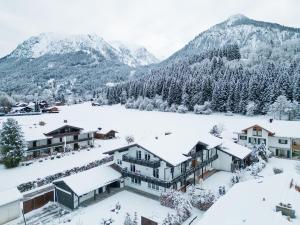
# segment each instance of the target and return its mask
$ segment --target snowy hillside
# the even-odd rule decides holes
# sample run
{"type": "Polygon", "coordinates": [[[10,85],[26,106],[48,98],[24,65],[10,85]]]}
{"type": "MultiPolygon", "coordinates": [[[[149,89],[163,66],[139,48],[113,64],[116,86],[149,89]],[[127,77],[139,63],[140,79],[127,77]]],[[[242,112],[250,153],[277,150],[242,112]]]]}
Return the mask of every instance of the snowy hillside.
{"type": "Polygon", "coordinates": [[[64,35],[52,33],[43,33],[39,35],[31,37],[19,45],[9,56],[9,58],[37,58],[47,54],[51,55],[71,53],[83,51],[89,54],[93,55],[93,57],[99,57],[95,53],[100,53],[105,59],[110,60],[117,60],[125,64],[133,67],[155,63],[159,62],[155,57],[144,48],[134,48],[134,49],[126,47],[124,44],[119,44],[116,48],[107,42],[102,38],[94,34],[92,35],[64,35]]]}
{"type": "Polygon", "coordinates": [[[258,55],[262,55],[268,58],[277,58],[282,57],[286,54],[295,54],[294,50],[300,49],[300,29],[288,27],[277,24],[253,20],[243,15],[239,14],[230,17],[225,21],[212,27],[206,31],[201,33],[181,50],[174,55],[178,56],[184,54],[190,54],[215,48],[219,48],[229,44],[237,44],[239,47],[241,52],[242,58],[246,59],[253,58],[258,55]],[[272,48],[286,48],[283,52],[273,50],[272,48]]]}

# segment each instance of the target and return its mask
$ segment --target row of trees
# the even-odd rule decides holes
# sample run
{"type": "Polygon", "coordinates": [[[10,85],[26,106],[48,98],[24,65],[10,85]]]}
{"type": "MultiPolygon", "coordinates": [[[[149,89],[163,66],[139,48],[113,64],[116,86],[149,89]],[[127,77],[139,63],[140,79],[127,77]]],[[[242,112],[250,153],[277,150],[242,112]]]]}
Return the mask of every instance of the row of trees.
{"type": "Polygon", "coordinates": [[[237,57],[227,56],[213,56],[208,52],[174,61],[170,60],[150,69],[147,74],[138,79],[108,88],[106,92],[106,97],[109,104],[121,103],[131,98],[136,99],[140,96],[152,99],[157,95],[161,96],[163,101],[166,101],[169,107],[173,104],[180,105],[184,105],[190,111],[194,110],[194,105],[202,105],[207,101],[211,102],[211,108],[213,111],[226,112],[230,111],[245,114],[252,109],[251,114],[265,114],[269,111],[270,107],[276,100],[281,95],[285,96],[287,100],[296,103],[300,101],[300,65],[297,59],[288,64],[278,61],[266,60],[254,65],[247,65],[237,57]]]}

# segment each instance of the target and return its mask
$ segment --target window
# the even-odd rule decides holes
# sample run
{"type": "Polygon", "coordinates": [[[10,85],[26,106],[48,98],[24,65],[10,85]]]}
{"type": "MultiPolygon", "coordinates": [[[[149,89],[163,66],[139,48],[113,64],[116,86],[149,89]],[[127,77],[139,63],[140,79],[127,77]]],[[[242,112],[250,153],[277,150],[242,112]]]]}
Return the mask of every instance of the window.
{"type": "Polygon", "coordinates": [[[159,178],[159,169],[153,169],[153,176],[157,178],[159,178]]]}
{"type": "Polygon", "coordinates": [[[117,162],[118,165],[122,165],[122,160],[118,159],[117,162]]]}
{"type": "Polygon", "coordinates": [[[131,178],[131,181],[132,183],[140,185],[141,183],[141,179],[139,178],[131,178]]]}
{"type": "Polygon", "coordinates": [[[247,140],[247,136],[241,135],[240,136],[240,140],[247,140]]]}
{"type": "Polygon", "coordinates": [[[150,161],[150,154],[149,153],[145,153],[145,159],[146,161],[150,161]]]}
{"type": "Polygon", "coordinates": [[[266,144],[266,139],[262,138],[258,138],[258,144],[262,144],[262,143],[266,144]]]}
{"type": "Polygon", "coordinates": [[[142,151],[138,150],[136,152],[136,157],[137,159],[141,159],[141,152],[142,151]]]}
{"type": "Polygon", "coordinates": [[[63,138],[61,136],[60,138],[60,142],[63,142],[63,138]]]}
{"type": "Polygon", "coordinates": [[[78,135],[74,135],[74,140],[78,140],[78,135]]]}
{"type": "Polygon", "coordinates": [[[250,144],[256,144],[257,139],[255,138],[248,137],[250,138],[248,139],[250,144]]]}
{"type": "Polygon", "coordinates": [[[37,141],[33,141],[32,143],[33,147],[36,147],[37,145],[37,141]]]}
{"type": "Polygon", "coordinates": [[[131,164],[130,166],[130,170],[131,172],[135,172],[136,171],[135,168],[135,164],[131,164]]]}
{"type": "Polygon", "coordinates": [[[47,145],[51,145],[52,141],[51,139],[47,139],[47,145]]]}
{"type": "Polygon", "coordinates": [[[288,140],[284,139],[280,139],[278,140],[279,144],[287,144],[288,142],[288,140]]]}
{"type": "Polygon", "coordinates": [[[159,186],[153,183],[148,182],[148,188],[151,189],[159,191],[157,190],[159,190],[159,186]]]}
{"type": "Polygon", "coordinates": [[[255,136],[262,136],[262,129],[257,127],[253,127],[253,130],[252,135],[255,136]]]}

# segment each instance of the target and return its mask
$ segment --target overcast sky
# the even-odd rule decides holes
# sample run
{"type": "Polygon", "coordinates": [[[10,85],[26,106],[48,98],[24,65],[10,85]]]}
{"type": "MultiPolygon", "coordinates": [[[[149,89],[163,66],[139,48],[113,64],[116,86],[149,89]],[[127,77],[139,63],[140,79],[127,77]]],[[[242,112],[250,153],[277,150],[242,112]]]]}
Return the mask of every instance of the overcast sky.
{"type": "Polygon", "coordinates": [[[19,43],[31,36],[44,32],[53,32],[69,34],[85,34],[90,33],[97,34],[107,40],[117,40],[144,46],[158,58],[163,59],[181,48],[198,34],[215,24],[221,22],[226,19],[231,15],[240,13],[257,20],[261,20],[283,24],[289,26],[300,27],[300,0],[0,0],[0,57],[4,56],[14,49],[19,43]]]}

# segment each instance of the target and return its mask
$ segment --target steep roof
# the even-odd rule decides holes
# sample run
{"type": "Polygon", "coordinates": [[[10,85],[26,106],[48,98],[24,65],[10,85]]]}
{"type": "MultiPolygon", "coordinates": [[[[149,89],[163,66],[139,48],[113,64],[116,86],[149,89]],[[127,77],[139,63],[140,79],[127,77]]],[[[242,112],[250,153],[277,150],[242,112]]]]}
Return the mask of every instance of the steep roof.
{"type": "Polygon", "coordinates": [[[250,124],[244,129],[242,130],[244,131],[255,126],[261,127],[262,128],[271,133],[273,136],[291,138],[300,138],[300,132],[295,132],[300,130],[300,123],[293,121],[281,121],[273,120],[273,122],[271,123],[267,121],[263,121],[256,124],[250,124]]]}
{"type": "Polygon", "coordinates": [[[113,182],[121,178],[122,177],[121,173],[120,173],[109,166],[108,165],[104,165],[102,166],[96,167],[76,174],[66,177],[55,182],[54,181],[54,185],[57,182],[62,181],[72,189],[74,193],[78,196],[81,196],[89,192],[97,189],[113,182]]]}

